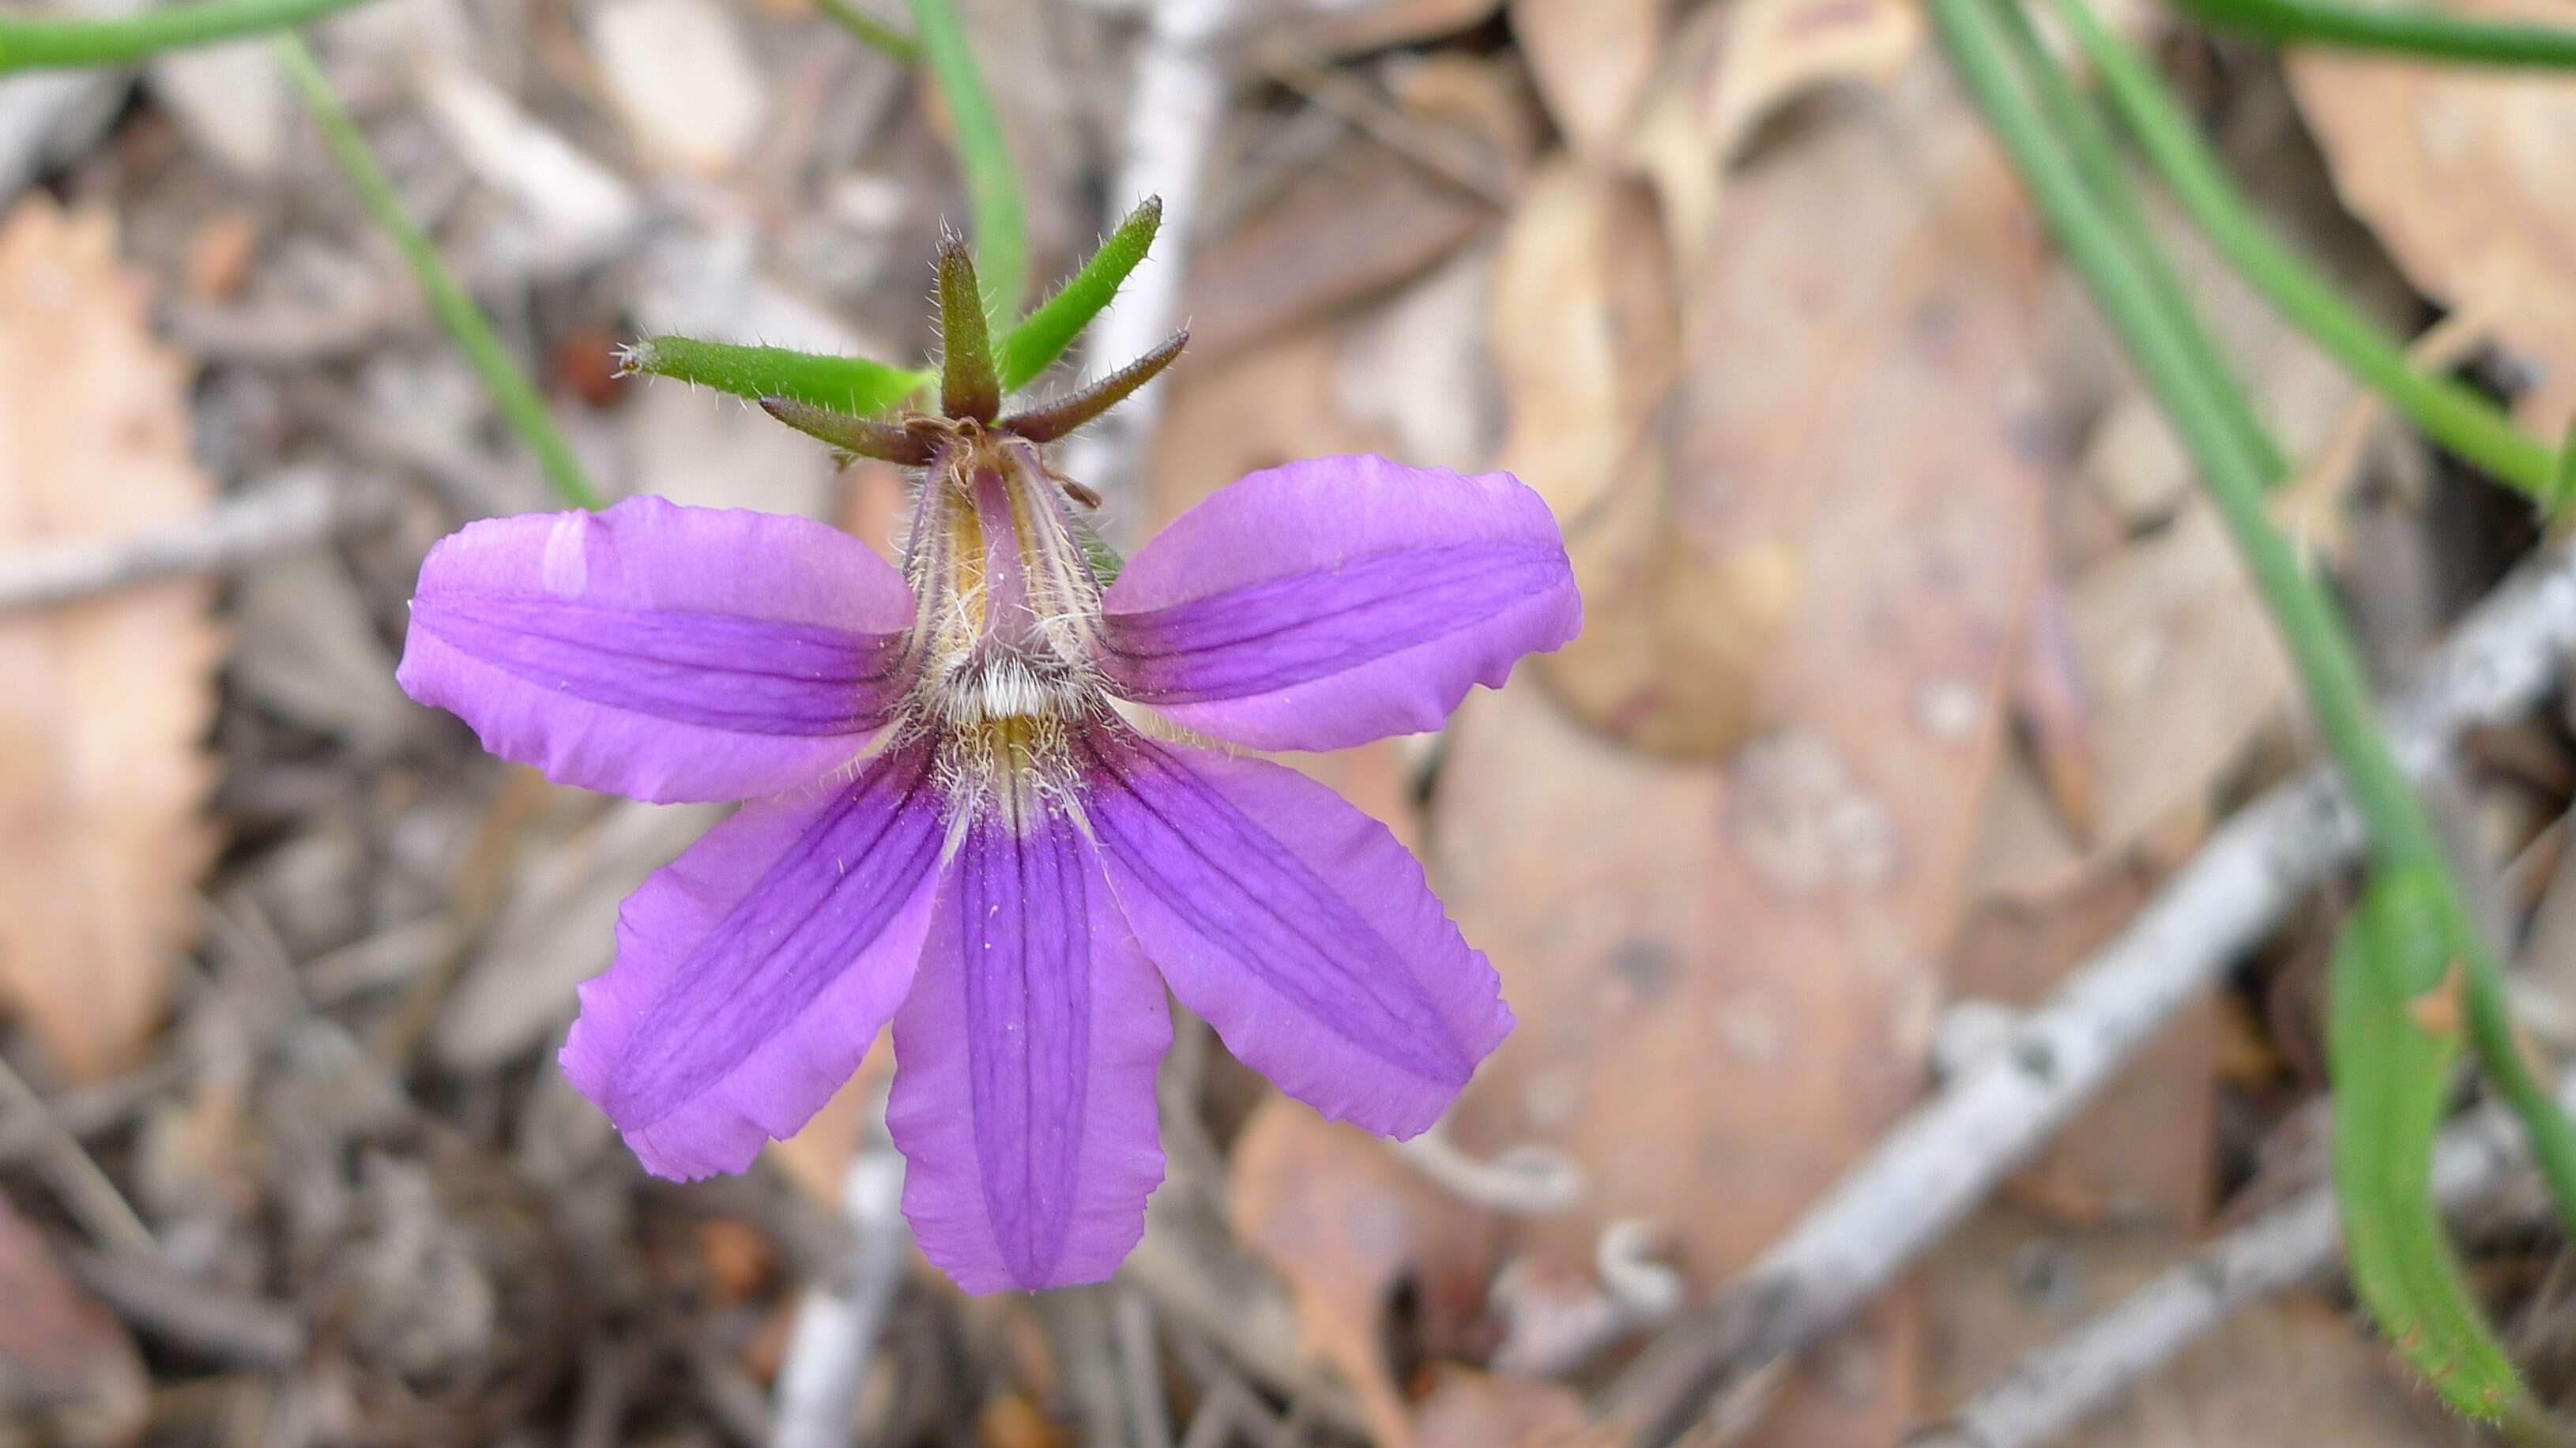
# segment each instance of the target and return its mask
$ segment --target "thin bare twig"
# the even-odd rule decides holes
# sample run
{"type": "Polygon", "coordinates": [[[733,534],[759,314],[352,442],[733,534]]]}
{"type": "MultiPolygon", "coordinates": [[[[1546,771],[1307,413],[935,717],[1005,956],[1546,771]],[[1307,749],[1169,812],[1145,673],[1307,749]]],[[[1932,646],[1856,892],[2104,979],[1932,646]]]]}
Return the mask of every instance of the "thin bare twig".
{"type": "MultiPolygon", "coordinates": [[[[2242,1308],[2320,1277],[2335,1266],[2341,1227],[2331,1187],[2320,1184],[2207,1245],[2074,1331],[2023,1356],[1965,1403],[1944,1423],[1915,1439],[1918,1448],[2032,1448],[2054,1440],[2242,1308]]],[[[2440,1204],[2454,1211],[2480,1196],[2529,1160],[2525,1141],[2510,1111],[2492,1103],[2467,1113],[2442,1134],[2433,1160],[2433,1185],[2440,1204]]],[[[2561,1078],[2559,1097],[2576,1106],[2576,1072],[2561,1078]]]]}
{"type": "Polygon", "coordinates": [[[80,1282],[128,1321],[165,1342],[231,1366],[275,1370],[295,1364],[305,1352],[309,1335],[302,1315],[287,1304],[227,1292],[199,1283],[156,1259],[139,1253],[117,1255],[74,1253],[67,1261],[80,1282]]]}
{"type": "Polygon", "coordinates": [[[101,1245],[122,1253],[155,1254],[158,1246],[148,1227],[82,1144],[55,1121],[45,1101],[5,1059],[0,1059],[0,1095],[14,1111],[43,1124],[47,1141],[38,1163],[67,1212],[101,1245]]]}
{"type": "Polygon", "coordinates": [[[1169,1409],[1162,1383],[1161,1361],[1152,1309],[1136,1291],[1121,1289],[1116,1294],[1112,1309],[1127,1414],[1137,1448],[1171,1448],[1173,1441],[1169,1409]]]}
{"type": "MultiPolygon", "coordinates": [[[[1094,381],[1155,347],[1179,327],[1184,276],[1203,197],[1207,161],[1235,81],[1237,0],[1155,0],[1140,51],[1125,138],[1127,153],[1109,193],[1114,209],[1151,195],[1162,198],[1163,216],[1154,252],[1129,276],[1116,305],[1093,324],[1084,350],[1084,380],[1094,381]]],[[[1139,472],[1168,381],[1157,381],[1067,443],[1064,474],[1096,489],[1112,504],[1103,521],[1113,543],[1127,550],[1140,541],[1144,500],[1139,472]]]]}
{"type": "Polygon", "coordinates": [[[42,607],[180,576],[233,571],[314,546],[340,532],[380,521],[390,510],[390,497],[375,489],[339,490],[316,472],[298,471],[267,485],[229,499],[184,522],[119,540],[46,546],[0,556],[0,612],[42,607]]]}
{"type": "MultiPolygon", "coordinates": [[[[1986,1054],[1911,1112],[1741,1279],[1667,1333],[1605,1399],[1605,1408],[1652,1443],[1669,1442],[1738,1382],[1839,1327],[1986,1198],[2003,1177],[2042,1146],[2188,1002],[2269,931],[2311,886],[2354,859],[2361,833],[2336,775],[2322,766],[2238,812],[2127,927],[1986,1054]]],[[[2560,548],[2500,588],[2428,659],[2415,684],[2388,714],[2390,739],[2408,773],[2421,778],[2466,725],[2514,718],[2556,687],[2560,663],[2576,646],[2576,552],[2560,548]]]]}
{"type": "Polygon", "coordinates": [[[844,1448],[855,1440],[857,1402],[866,1371],[907,1271],[912,1237],[900,1210],[905,1164],[884,1130],[882,1093],[871,1105],[870,1125],[842,1180],[842,1211],[852,1239],[846,1279],[814,1284],[799,1303],[774,1393],[772,1448],[844,1448]]]}

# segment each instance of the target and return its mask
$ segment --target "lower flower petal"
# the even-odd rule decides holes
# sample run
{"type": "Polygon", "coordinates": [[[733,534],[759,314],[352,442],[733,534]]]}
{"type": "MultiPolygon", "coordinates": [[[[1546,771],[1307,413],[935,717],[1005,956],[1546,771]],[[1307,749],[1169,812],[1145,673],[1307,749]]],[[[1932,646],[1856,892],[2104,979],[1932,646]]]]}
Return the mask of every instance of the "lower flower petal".
{"type": "Polygon", "coordinates": [[[967,830],[945,872],[919,978],[895,1022],[896,1078],[887,1112],[890,1130],[909,1162],[902,1206],[925,1254],[969,1292],[1062,1286],[1105,1279],[1141,1238],[1145,1201],[1163,1176],[1153,1078],[1171,1035],[1163,990],[1108,896],[1093,849],[1067,818],[1050,814],[1018,829],[987,820],[967,830]]]}
{"type": "Polygon", "coordinates": [[[1465,942],[1409,852],[1381,825],[1307,777],[1273,763],[1162,744],[1123,731],[1099,730],[1089,737],[1087,810],[1113,889],[1136,936],[1182,1003],[1205,1017],[1236,1056],[1324,1114],[1386,1135],[1411,1136],[1431,1126],[1514,1023],[1491,964],[1465,942]]]}
{"type": "Polygon", "coordinates": [[[581,1013],[560,1056],[567,1077],[615,1122],[648,1170],[679,1180],[745,1169],[766,1139],[790,1136],[846,1081],[909,987],[929,924],[943,829],[927,757],[916,749],[882,756],[823,798],[751,803],[649,879],[620,910],[617,956],[609,971],[581,986],[581,1013]]]}
{"type": "Polygon", "coordinates": [[[557,782],[664,802],[744,799],[806,784],[855,758],[907,681],[904,646],[915,605],[899,574],[854,537],[808,519],[674,505],[659,498],[634,498],[602,513],[542,514],[480,520],[437,544],[422,566],[398,680],[413,698],[463,716],[493,753],[537,767],[557,782]]]}

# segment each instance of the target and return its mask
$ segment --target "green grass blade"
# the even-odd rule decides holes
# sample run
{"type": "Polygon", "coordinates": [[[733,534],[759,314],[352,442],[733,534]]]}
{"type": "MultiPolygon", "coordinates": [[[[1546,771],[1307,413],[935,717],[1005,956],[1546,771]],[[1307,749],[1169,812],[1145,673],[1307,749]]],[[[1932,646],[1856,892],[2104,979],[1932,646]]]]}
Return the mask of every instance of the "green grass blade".
{"type": "Polygon", "coordinates": [[[2576,67],[2576,30],[2478,19],[2423,3],[2352,4],[2334,0],[2177,0],[2178,4],[2213,25],[2284,43],[2389,52],[2431,59],[2493,66],[2576,67]]]}
{"type": "Polygon", "coordinates": [[[972,215],[977,266],[987,316],[998,326],[1014,316],[1025,290],[1029,262],[1025,217],[1019,180],[997,109],[984,82],[958,12],[951,0],[910,0],[918,43],[949,110],[972,215]]]}
{"type": "Polygon", "coordinates": [[[816,354],[775,347],[730,344],[676,336],[654,336],[631,345],[621,358],[626,369],[707,386],[751,401],[780,396],[858,418],[885,412],[925,389],[933,379],[927,371],[901,368],[866,358],[816,354]]]}
{"type": "Polygon", "coordinates": [[[2349,302],[2327,276],[2284,243],[2257,215],[2195,123],[2146,59],[2107,27],[2087,0],[2056,0],[2058,12],[2089,59],[2114,107],[2175,198],[2226,259],[2275,309],[2442,447],[2539,500],[2549,484],[2555,459],[2548,447],[2522,433],[2485,397],[2455,380],[2418,373],[2397,341],[2349,302]]]}
{"type": "Polygon", "coordinates": [[[367,0],[202,0],[115,18],[53,18],[15,14],[0,16],[0,74],[27,69],[105,66],[136,63],[167,51],[211,44],[300,26],[367,0]]]}
{"type": "Polygon", "coordinates": [[[2393,872],[2374,881],[2336,946],[2329,989],[2328,1046],[2333,1089],[2333,1175],[2354,1286],[2382,1332],[2453,1409],[2483,1421],[2497,1421],[2524,1396],[2518,1377],[2464,1282],[2440,1220],[2430,1180],[2432,1154],[2464,1045],[2461,1024],[2461,969],[2451,949],[2440,885],[2419,873],[2393,872]]]}
{"type": "Polygon", "coordinates": [[[391,235],[442,323],[490,392],[505,422],[535,456],[550,486],[568,503],[585,509],[606,505],[558,427],[536,385],[514,359],[481,310],[439,256],[431,241],[409,215],[358,127],[301,38],[291,32],[278,37],[273,44],[286,76],[375,221],[391,235]]]}
{"type": "Polygon", "coordinates": [[[860,42],[907,66],[919,62],[921,50],[917,42],[894,27],[859,10],[847,0],[815,0],[817,8],[860,42]]]}
{"type": "Polygon", "coordinates": [[[999,380],[1006,394],[1024,386],[1060,358],[1084,329],[1115,297],[1124,281],[1145,258],[1162,220],[1162,202],[1157,196],[1144,201],[1113,230],[1080,269],[1049,298],[1005,334],[998,349],[999,380]]]}

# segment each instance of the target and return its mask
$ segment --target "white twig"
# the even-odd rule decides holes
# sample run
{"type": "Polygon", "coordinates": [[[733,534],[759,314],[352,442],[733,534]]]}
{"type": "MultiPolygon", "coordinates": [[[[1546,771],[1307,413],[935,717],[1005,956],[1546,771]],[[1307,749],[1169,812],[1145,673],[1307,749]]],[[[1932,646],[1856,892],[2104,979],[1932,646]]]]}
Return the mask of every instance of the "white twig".
{"type": "Polygon", "coordinates": [[[303,470],[227,500],[186,521],[125,539],[41,547],[0,556],[0,612],[42,607],[177,576],[230,571],[313,546],[343,530],[380,519],[389,500],[376,491],[344,492],[316,473],[303,470]]]}
{"type": "Polygon", "coordinates": [[[1172,1448],[1173,1439],[1169,1409],[1162,1386],[1161,1359],[1151,1307],[1139,1293],[1122,1289],[1117,1293],[1112,1309],[1127,1414],[1137,1448],[1172,1448]]]}
{"type": "Polygon", "coordinates": [[[1397,1151],[1434,1184],[1472,1204],[1509,1215],[1547,1215],[1565,1212],[1581,1201],[1588,1187],[1581,1169],[1571,1157],[1556,1149],[1529,1143],[1512,1146],[1489,1160],[1471,1156],[1447,1135],[1445,1119],[1419,1135],[1397,1144],[1397,1151]]]}
{"type": "MultiPolygon", "coordinates": [[[[2315,1279],[2334,1267],[2341,1234],[2332,1188],[2321,1184],[2204,1247],[2063,1338],[2026,1354],[1959,1408],[1949,1421],[1915,1439],[1915,1448],[2031,1448],[2050,1442],[2176,1356],[2196,1338],[2256,1301],[2315,1279]]],[[[2483,1194],[2527,1159],[2527,1143],[2508,1109],[2491,1103],[2466,1114],[2439,1139],[2433,1165],[2433,1188],[2444,1209],[2455,1210],[2483,1194]]],[[[2560,1097],[2576,1107],[2576,1073],[2562,1079],[2560,1097]]]]}
{"type": "MultiPolygon", "coordinates": [[[[1133,206],[1148,196],[1160,196],[1164,213],[1153,251],[1128,278],[1118,302],[1093,324],[1083,349],[1085,381],[1096,381],[1158,345],[1180,324],[1183,285],[1211,147],[1235,80],[1234,30],[1237,0],[1154,0],[1138,60],[1125,138],[1126,156],[1110,192],[1113,211],[1133,206]]],[[[1097,489],[1111,503],[1104,530],[1112,543],[1126,550],[1140,541],[1144,500],[1140,471],[1160,410],[1164,382],[1157,380],[1068,441],[1064,473],[1097,489]]]]}
{"type": "MultiPolygon", "coordinates": [[[[1988,1196],[2002,1177],[2038,1150],[2189,1001],[2266,933],[2311,886],[2355,857],[2361,831],[2332,771],[2322,766],[2238,812],[2126,927],[2005,1038],[1913,1110],[1740,1280],[1664,1336],[1612,1393],[1611,1407],[1639,1424],[1644,1442],[1670,1442],[1734,1383],[1842,1325],[1988,1196]]],[[[2514,718],[2554,688],[2560,662],[2576,645],[2576,553],[2560,549],[2498,590],[2428,660],[2415,685],[2386,716],[2392,744],[2409,772],[2421,776],[2467,724],[2514,718]]]]}
{"type": "Polygon", "coordinates": [[[843,1177],[843,1215],[852,1236],[852,1255],[846,1279],[812,1285],[799,1303],[775,1389],[770,1448],[847,1448],[855,1439],[857,1401],[867,1367],[907,1269],[912,1236],[900,1210],[905,1163],[884,1133],[881,1098],[872,1109],[872,1123],[843,1177]]]}

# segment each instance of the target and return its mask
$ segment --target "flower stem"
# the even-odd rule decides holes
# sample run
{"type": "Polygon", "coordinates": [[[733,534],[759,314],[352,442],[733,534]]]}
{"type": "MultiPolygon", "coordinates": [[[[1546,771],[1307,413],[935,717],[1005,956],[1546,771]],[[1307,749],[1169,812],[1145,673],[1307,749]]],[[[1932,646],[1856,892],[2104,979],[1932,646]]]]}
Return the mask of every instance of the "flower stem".
{"type": "Polygon", "coordinates": [[[118,18],[42,18],[14,14],[0,17],[0,74],[26,69],[107,66],[136,63],[168,50],[197,46],[298,26],[366,0],[202,0],[118,18]]]}
{"type": "Polygon", "coordinates": [[[815,0],[816,7],[862,43],[907,66],[917,63],[921,57],[921,48],[918,42],[894,27],[858,9],[848,0],[815,0]]]}
{"type": "Polygon", "coordinates": [[[982,77],[953,0],[911,0],[919,47],[948,107],[972,215],[977,267],[985,309],[996,330],[1010,325],[1025,289],[1029,262],[1025,218],[1019,181],[995,105],[982,77]]]}
{"type": "Polygon", "coordinates": [[[284,72],[371,215],[393,238],[436,313],[493,396],[505,421],[536,457],[549,484],[568,504],[593,509],[606,505],[554,421],[534,383],[518,365],[490,323],[410,216],[357,126],[302,39],[291,31],[274,41],[284,72]]]}
{"type": "Polygon", "coordinates": [[[2544,503],[2557,466],[2553,450],[2522,433],[2484,397],[2459,382],[2418,373],[2399,344],[2345,300],[2331,283],[2280,240],[2258,219],[2205,140],[2144,59],[2104,26],[2086,0],[2056,0],[2059,12],[2094,65],[2115,108],[2187,213],[2228,259],[2282,314],[2446,449],[2544,503]]]}
{"type": "Polygon", "coordinates": [[[2289,475],[2288,456],[2255,411],[2250,398],[2201,322],[2184,286],[2156,244],[2149,220],[2129,182],[2127,165],[2104,118],[2083,95],[2017,3],[1998,7],[2004,35],[2024,73],[2031,77],[2048,118],[2068,144],[2139,277],[2192,354],[2195,371],[2222,384],[2215,392],[2241,445],[2259,463],[2268,483],[2276,484],[2289,475]]]}
{"type": "Polygon", "coordinates": [[[2210,24],[2280,42],[2387,51],[2433,59],[2501,66],[2576,67],[2576,30],[2477,19],[2423,4],[2357,5],[2331,0],[2176,0],[2210,24]]]}
{"type": "Polygon", "coordinates": [[[2078,163],[2030,100],[2012,70],[1992,8],[2013,0],[1927,0],[1931,16],[1958,71],[2020,175],[2046,223],[2185,444],[2297,668],[2324,741],[2340,767],[2370,836],[2374,864],[2383,872],[2413,872],[2429,881],[2467,970],[2471,1035],[2487,1067],[2532,1136],[2537,1156],[2572,1232],[2576,1230],[2576,1132],[2538,1084],[2513,1043],[2498,961],[2479,938],[2429,818],[2400,769],[2376,720],[2360,656],[2336,607],[2266,515],[2264,473],[2230,424],[2217,380],[2196,370],[2193,353],[2136,267],[2078,163]]]}

